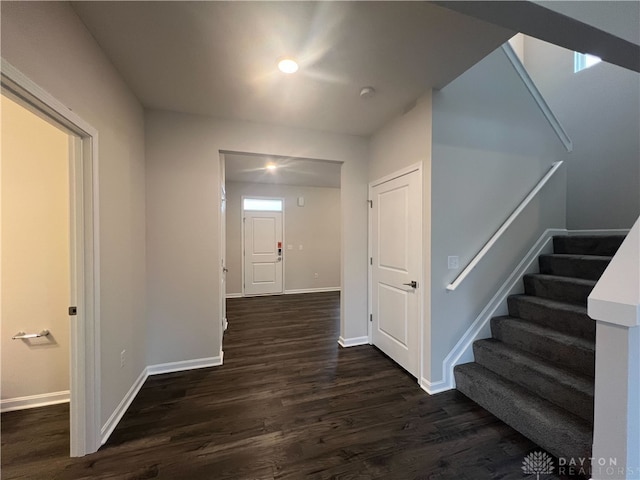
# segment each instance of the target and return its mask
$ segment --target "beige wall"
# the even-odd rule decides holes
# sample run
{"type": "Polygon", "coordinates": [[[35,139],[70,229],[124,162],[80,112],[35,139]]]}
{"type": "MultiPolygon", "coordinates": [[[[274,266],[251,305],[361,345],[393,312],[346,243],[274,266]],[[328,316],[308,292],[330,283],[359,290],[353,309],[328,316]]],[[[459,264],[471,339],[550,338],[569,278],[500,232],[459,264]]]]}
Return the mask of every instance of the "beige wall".
{"type": "Polygon", "coordinates": [[[341,172],[341,213],[342,313],[341,336],[351,338],[366,335],[367,261],[367,183],[366,138],[279,127],[247,122],[227,121],[201,116],[149,110],[146,115],[147,203],[147,267],[148,275],[149,363],[153,364],[215,357],[221,354],[220,305],[218,300],[220,265],[219,238],[219,151],[230,151],[344,161],[341,172]]]}
{"type": "Polygon", "coordinates": [[[422,371],[430,371],[430,355],[428,354],[431,343],[430,329],[431,325],[431,165],[432,139],[432,94],[428,91],[411,110],[389,122],[372,137],[370,143],[370,156],[369,181],[374,181],[414,164],[420,164],[422,168],[423,190],[423,211],[422,216],[423,228],[422,237],[423,279],[419,282],[421,286],[423,310],[422,325],[424,352],[422,371]]]}
{"type": "Polygon", "coordinates": [[[145,279],[145,194],[144,119],[142,107],[67,2],[0,2],[2,57],[99,131],[99,222],[100,266],[101,416],[104,425],[146,366],[145,279]],[[127,364],[120,368],[120,351],[127,349],[127,364]]]}
{"type": "Polygon", "coordinates": [[[67,311],[70,293],[69,224],[69,176],[68,135],[2,95],[1,100],[1,206],[2,239],[1,244],[1,332],[1,354],[2,358],[1,385],[2,400],[38,395],[69,390],[69,325],[67,311]],[[19,332],[35,333],[47,328],[51,333],[49,337],[30,340],[11,340],[12,336],[19,332]]]}
{"type": "Polygon", "coordinates": [[[242,292],[242,273],[241,200],[242,196],[280,197],[285,199],[284,212],[284,229],[285,291],[331,288],[340,288],[340,189],[316,187],[227,182],[226,251],[226,259],[229,270],[227,274],[227,294],[238,294],[242,292]],[[305,200],[304,207],[298,207],[297,200],[301,195],[305,200]],[[318,279],[314,278],[314,273],[318,273],[318,279]],[[286,247],[292,245],[291,251],[286,247]],[[301,244],[303,249],[298,249],[301,244]]]}

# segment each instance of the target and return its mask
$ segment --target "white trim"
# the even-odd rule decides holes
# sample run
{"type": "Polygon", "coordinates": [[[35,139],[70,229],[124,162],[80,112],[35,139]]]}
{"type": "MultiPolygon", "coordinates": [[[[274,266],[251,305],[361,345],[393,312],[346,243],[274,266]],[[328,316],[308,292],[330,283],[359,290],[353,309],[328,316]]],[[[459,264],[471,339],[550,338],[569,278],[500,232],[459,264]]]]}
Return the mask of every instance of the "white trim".
{"type": "Polygon", "coordinates": [[[446,287],[446,291],[454,291],[471,272],[495,244],[502,235],[511,225],[537,194],[542,189],[563,163],[562,161],[553,162],[552,166],[536,185],[522,201],[501,226],[474,257],[461,273],[457,276],[455,280],[446,287]]]}
{"type": "Polygon", "coordinates": [[[113,432],[138,394],[148,377],[154,375],[184,371],[215,366],[219,366],[223,364],[223,350],[218,357],[205,358],[152,365],[148,366],[144,369],[101,429],[101,444],[105,443],[113,432]]]}
{"type": "Polygon", "coordinates": [[[284,294],[288,295],[291,294],[303,294],[312,293],[335,292],[340,292],[342,287],[320,287],[318,288],[294,289],[285,290],[284,294]]]}
{"type": "Polygon", "coordinates": [[[35,395],[4,399],[0,401],[0,412],[3,413],[12,411],[28,409],[65,403],[69,403],[70,397],[70,390],[62,391],[35,395]]]}
{"type": "MultiPolygon", "coordinates": [[[[284,293],[285,295],[296,294],[319,293],[328,292],[341,292],[341,287],[320,287],[318,288],[292,289],[285,290],[284,293]]],[[[227,293],[226,296],[227,299],[238,298],[242,298],[244,297],[242,293],[227,293]]],[[[250,295],[251,297],[256,296],[268,296],[279,295],[279,292],[274,294],[250,295]]]]}
{"type": "Polygon", "coordinates": [[[147,366],[146,370],[149,376],[161,374],[178,372],[211,367],[223,365],[223,352],[221,351],[219,356],[182,361],[172,362],[147,366]]]}
{"type": "Polygon", "coordinates": [[[536,103],[561,142],[564,146],[568,153],[573,150],[572,141],[549,106],[529,75],[526,68],[507,40],[501,47],[504,52],[536,103]]]}
{"type": "Polygon", "coordinates": [[[396,171],[390,174],[384,176],[380,178],[369,183],[369,194],[372,188],[387,182],[406,175],[411,173],[415,171],[421,171],[422,167],[422,163],[416,163],[409,166],[396,171]]]}
{"type": "Polygon", "coordinates": [[[445,358],[442,365],[442,380],[432,383],[424,379],[425,384],[424,389],[431,394],[430,388],[435,393],[455,388],[455,381],[453,373],[454,367],[459,364],[473,361],[473,355],[472,346],[473,342],[480,338],[486,338],[482,334],[488,327],[490,320],[495,316],[497,311],[501,309],[506,312],[507,297],[514,293],[524,275],[528,272],[537,271],[537,259],[545,251],[551,253],[553,236],[568,234],[565,229],[546,229],[505,281],[445,358]]]}
{"type": "Polygon", "coordinates": [[[627,235],[631,229],[586,229],[584,230],[568,230],[567,235],[573,236],[576,235],[588,235],[597,236],[620,235],[627,235]]]}
{"type": "Polygon", "coordinates": [[[81,153],[74,148],[74,152],[81,154],[72,167],[72,172],[75,176],[72,194],[76,200],[74,221],[76,237],[73,241],[75,246],[75,278],[78,312],[70,321],[70,456],[80,456],[97,451],[100,446],[100,289],[99,218],[98,131],[50,94],[39,86],[2,58],[1,63],[2,84],[7,90],[59,124],[81,139],[81,153]]]}
{"type": "Polygon", "coordinates": [[[106,422],[102,427],[100,431],[101,433],[101,444],[105,443],[116,427],[139,392],[148,377],[148,367],[141,372],[139,376],[106,422]]]}
{"type": "Polygon", "coordinates": [[[338,340],[338,343],[341,347],[346,348],[357,346],[370,344],[369,337],[365,336],[350,338],[345,339],[341,335],[338,340]]]}
{"type": "Polygon", "coordinates": [[[426,378],[421,378],[419,384],[422,389],[430,395],[432,395],[444,392],[450,390],[455,387],[451,387],[446,381],[442,380],[437,382],[431,383],[426,378]]]}

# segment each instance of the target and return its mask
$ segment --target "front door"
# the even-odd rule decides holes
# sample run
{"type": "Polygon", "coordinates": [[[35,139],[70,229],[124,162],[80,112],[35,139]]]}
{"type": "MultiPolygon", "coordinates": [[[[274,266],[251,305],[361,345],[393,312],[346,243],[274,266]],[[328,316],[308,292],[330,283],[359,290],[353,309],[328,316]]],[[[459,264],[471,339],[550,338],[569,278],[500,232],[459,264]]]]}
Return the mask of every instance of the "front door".
{"type": "Polygon", "coordinates": [[[282,211],[254,211],[245,209],[243,218],[244,230],[244,295],[260,295],[283,294],[283,232],[282,211]]]}
{"type": "Polygon", "coordinates": [[[372,250],[371,273],[372,342],[411,374],[418,377],[420,368],[420,331],[419,327],[420,309],[420,281],[422,268],[421,261],[422,195],[420,170],[415,170],[411,172],[371,187],[371,246],[372,250]]]}

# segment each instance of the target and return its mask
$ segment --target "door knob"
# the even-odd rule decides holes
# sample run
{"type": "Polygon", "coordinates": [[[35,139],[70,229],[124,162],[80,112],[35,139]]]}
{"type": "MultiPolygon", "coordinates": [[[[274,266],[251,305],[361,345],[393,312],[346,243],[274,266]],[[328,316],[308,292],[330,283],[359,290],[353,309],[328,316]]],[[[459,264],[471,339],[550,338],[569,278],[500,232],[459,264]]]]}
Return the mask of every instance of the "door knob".
{"type": "Polygon", "coordinates": [[[412,281],[409,283],[403,283],[403,285],[410,286],[412,288],[417,288],[417,283],[416,281],[412,281]]]}
{"type": "Polygon", "coordinates": [[[225,274],[226,273],[229,271],[228,268],[224,267],[223,266],[222,270],[225,274]]]}

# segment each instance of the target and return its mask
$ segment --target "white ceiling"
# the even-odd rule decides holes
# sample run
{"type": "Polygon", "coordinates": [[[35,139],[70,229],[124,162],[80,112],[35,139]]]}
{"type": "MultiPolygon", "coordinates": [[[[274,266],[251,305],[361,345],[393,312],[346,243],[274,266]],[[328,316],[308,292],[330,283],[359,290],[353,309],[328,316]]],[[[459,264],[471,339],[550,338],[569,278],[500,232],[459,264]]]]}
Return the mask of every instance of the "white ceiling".
{"type": "Polygon", "coordinates": [[[96,2],[71,2],[74,9],[145,107],[360,135],[370,135],[392,118],[398,115],[431,87],[442,87],[507,40],[513,32],[426,2],[278,2],[204,1],[96,2]],[[294,55],[302,66],[297,74],[288,77],[276,70],[276,60],[285,55],[294,55]],[[373,86],[378,93],[372,99],[360,99],[359,90],[365,86],[373,86]]]}
{"type": "Polygon", "coordinates": [[[262,183],[290,185],[340,188],[341,163],[336,162],[296,158],[279,157],[230,153],[225,153],[225,166],[226,182],[239,182],[262,183]],[[275,170],[269,170],[265,167],[269,164],[277,165],[275,170]]]}

